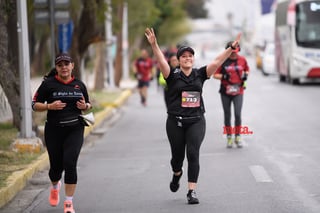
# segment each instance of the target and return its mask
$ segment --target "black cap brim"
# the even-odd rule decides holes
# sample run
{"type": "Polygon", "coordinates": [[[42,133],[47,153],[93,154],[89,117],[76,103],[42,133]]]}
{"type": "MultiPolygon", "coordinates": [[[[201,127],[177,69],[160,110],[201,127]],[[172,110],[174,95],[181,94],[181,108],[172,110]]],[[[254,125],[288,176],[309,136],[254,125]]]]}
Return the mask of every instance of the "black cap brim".
{"type": "Polygon", "coordinates": [[[177,58],[179,58],[183,53],[187,51],[191,53],[193,55],[194,55],[194,51],[191,47],[187,46],[183,46],[179,48],[177,52],[177,58]]]}
{"type": "Polygon", "coordinates": [[[55,59],[55,64],[57,64],[61,62],[62,61],[72,62],[72,58],[67,54],[59,54],[55,59]]]}

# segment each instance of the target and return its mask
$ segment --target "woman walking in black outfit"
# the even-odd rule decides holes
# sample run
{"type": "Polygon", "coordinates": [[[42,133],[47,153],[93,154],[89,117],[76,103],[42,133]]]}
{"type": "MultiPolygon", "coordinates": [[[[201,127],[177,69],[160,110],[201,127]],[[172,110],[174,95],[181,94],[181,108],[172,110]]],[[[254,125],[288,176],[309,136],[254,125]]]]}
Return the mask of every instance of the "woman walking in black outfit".
{"type": "Polygon", "coordinates": [[[200,147],[205,135],[206,125],[204,114],[205,110],[202,95],[203,84],[230,55],[233,49],[238,45],[241,35],[239,34],[232,45],[215,58],[211,63],[198,69],[193,67],[194,61],[194,51],[191,47],[183,46],[178,49],[177,56],[180,66],[175,69],[170,70],[169,66],[166,59],[158,45],[155,34],[152,28],[147,28],[144,33],[150,44],[159,64],[162,73],[167,83],[168,90],[167,93],[167,109],[168,116],[166,124],[166,129],[171,149],[171,165],[173,172],[173,177],[170,183],[170,188],[172,192],[176,192],[179,188],[179,181],[183,172],[182,168],[186,152],[188,163],[188,187],[187,200],[189,204],[198,204],[199,202],[195,192],[196,186],[198,179],[200,167],[199,162],[199,153],[200,147]]]}

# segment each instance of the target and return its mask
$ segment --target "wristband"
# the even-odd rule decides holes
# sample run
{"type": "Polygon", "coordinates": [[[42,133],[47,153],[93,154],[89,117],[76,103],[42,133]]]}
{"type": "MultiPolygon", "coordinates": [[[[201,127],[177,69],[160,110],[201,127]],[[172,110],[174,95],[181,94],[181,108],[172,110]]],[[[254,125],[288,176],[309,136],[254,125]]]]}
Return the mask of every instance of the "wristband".
{"type": "Polygon", "coordinates": [[[237,47],[233,47],[231,43],[230,47],[232,50],[236,50],[237,47]]]}
{"type": "Polygon", "coordinates": [[[35,106],[35,102],[32,102],[32,110],[35,111],[36,111],[35,106]]]}

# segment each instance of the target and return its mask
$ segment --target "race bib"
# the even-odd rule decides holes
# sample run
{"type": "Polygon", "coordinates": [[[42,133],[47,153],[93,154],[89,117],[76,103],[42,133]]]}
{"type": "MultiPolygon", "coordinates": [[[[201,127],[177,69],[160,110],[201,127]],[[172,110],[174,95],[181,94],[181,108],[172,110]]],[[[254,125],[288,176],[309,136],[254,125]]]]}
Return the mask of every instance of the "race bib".
{"type": "Polygon", "coordinates": [[[236,95],[240,94],[240,86],[237,84],[233,85],[227,85],[226,88],[226,94],[231,95],[236,95]]]}
{"type": "Polygon", "coordinates": [[[200,107],[200,92],[194,91],[183,91],[182,93],[182,97],[181,106],[184,107],[200,107]]]}

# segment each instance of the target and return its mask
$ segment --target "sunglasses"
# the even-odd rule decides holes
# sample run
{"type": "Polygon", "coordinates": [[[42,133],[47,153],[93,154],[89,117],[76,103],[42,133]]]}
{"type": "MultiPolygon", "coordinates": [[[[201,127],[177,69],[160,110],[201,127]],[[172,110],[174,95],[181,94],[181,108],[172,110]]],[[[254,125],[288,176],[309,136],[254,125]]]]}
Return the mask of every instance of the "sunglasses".
{"type": "Polygon", "coordinates": [[[58,67],[69,66],[70,64],[70,62],[64,61],[65,62],[61,62],[57,64],[58,67]]]}

